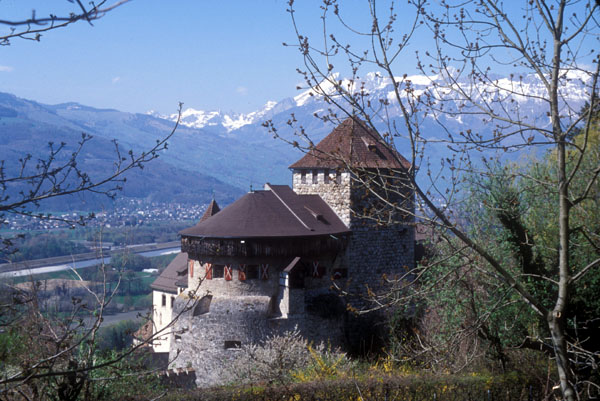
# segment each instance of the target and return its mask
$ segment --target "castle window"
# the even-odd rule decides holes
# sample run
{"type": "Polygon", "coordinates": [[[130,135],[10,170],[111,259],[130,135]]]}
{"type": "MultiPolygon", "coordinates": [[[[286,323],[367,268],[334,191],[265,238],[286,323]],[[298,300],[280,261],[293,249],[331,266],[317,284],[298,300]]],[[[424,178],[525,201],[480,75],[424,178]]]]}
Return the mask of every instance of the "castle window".
{"type": "Polygon", "coordinates": [[[175,307],[174,306],[175,298],[174,296],[171,296],[171,308],[175,307]]]}
{"type": "Polygon", "coordinates": [[[213,264],[213,273],[212,278],[223,278],[224,276],[224,272],[225,266],[223,265],[219,265],[215,264],[214,266],[213,264]]]}
{"type": "Polygon", "coordinates": [[[324,183],[326,183],[326,184],[330,182],[330,177],[329,175],[330,173],[328,169],[325,169],[324,172],[324,183]]]}
{"type": "Polygon", "coordinates": [[[340,171],[339,170],[337,171],[336,172],[335,180],[337,184],[341,184],[342,180],[342,175],[340,171]]]}
{"type": "Polygon", "coordinates": [[[224,348],[227,349],[240,349],[241,347],[241,341],[237,340],[225,340],[224,343],[224,348]]]}
{"type": "Polygon", "coordinates": [[[306,184],[306,171],[302,171],[301,174],[301,182],[302,184],[306,184]]]}
{"type": "Polygon", "coordinates": [[[246,268],[246,279],[249,280],[254,279],[258,279],[258,265],[247,265],[246,268]]]}
{"type": "Polygon", "coordinates": [[[162,306],[165,307],[166,305],[166,296],[164,293],[162,296],[162,306]]]}
{"type": "Polygon", "coordinates": [[[312,182],[313,184],[317,184],[318,182],[318,170],[312,170],[312,182]]]}

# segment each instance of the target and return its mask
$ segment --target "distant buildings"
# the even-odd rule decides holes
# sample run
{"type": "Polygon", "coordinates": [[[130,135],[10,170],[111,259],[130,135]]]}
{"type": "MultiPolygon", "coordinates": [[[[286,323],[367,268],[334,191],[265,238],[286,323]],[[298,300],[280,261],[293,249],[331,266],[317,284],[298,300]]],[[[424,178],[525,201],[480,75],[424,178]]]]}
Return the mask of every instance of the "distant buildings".
{"type": "MultiPolygon", "coordinates": [[[[136,199],[127,199],[120,202],[114,209],[96,213],[95,218],[86,222],[87,226],[94,227],[98,226],[109,227],[119,227],[143,225],[157,222],[172,221],[197,220],[203,215],[204,205],[188,205],[176,203],[152,203],[142,202],[136,199]]],[[[61,221],[44,219],[19,215],[6,216],[3,225],[8,229],[15,231],[48,230],[63,229],[69,225],[61,221]]],[[[53,217],[70,220],[78,220],[80,214],[71,212],[61,214],[53,217]]]]}

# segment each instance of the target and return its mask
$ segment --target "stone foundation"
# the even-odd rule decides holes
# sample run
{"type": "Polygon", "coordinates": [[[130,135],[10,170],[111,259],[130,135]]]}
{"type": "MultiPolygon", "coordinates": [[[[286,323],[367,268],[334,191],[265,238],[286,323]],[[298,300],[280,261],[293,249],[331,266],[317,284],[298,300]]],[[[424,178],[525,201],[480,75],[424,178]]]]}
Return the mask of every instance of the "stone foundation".
{"type": "MultiPolygon", "coordinates": [[[[306,338],[315,343],[325,342],[335,347],[343,347],[345,343],[344,314],[334,315],[320,314],[318,309],[304,308],[310,311],[297,314],[291,314],[286,317],[272,317],[271,312],[272,297],[266,296],[249,296],[214,297],[206,313],[194,316],[193,309],[183,313],[175,325],[174,330],[175,334],[170,351],[171,369],[183,368],[192,369],[196,372],[196,384],[201,387],[223,384],[226,379],[224,373],[227,367],[238,355],[241,346],[263,342],[267,337],[296,329],[306,338]]],[[[180,298],[176,301],[175,314],[179,313],[186,303],[180,298]]]]}

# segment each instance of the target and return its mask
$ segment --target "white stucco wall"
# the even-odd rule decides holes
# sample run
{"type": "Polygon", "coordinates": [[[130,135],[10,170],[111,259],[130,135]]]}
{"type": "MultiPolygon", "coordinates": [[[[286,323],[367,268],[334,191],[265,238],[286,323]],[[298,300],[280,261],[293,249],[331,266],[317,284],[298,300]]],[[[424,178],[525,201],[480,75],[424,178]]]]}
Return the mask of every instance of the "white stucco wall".
{"type": "Polygon", "coordinates": [[[154,325],[153,330],[153,334],[161,332],[154,340],[152,345],[154,352],[169,352],[170,343],[172,340],[171,328],[164,329],[170,324],[173,318],[172,310],[174,300],[177,296],[171,293],[154,290],[153,293],[153,319],[154,325]],[[163,295],[165,298],[165,304],[163,307],[163,295]]]}

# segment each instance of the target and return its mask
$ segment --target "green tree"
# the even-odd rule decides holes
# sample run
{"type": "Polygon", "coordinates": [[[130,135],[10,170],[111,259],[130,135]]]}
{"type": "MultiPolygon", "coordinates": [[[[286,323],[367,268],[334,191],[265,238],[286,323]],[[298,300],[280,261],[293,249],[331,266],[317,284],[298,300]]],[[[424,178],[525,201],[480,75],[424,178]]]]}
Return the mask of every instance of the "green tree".
{"type": "MultiPolygon", "coordinates": [[[[326,122],[355,117],[356,122],[381,133],[381,138],[372,138],[392,147],[395,142],[402,144],[402,152],[412,164],[409,183],[387,188],[390,192],[405,193],[408,185],[418,198],[417,218],[439,228],[461,244],[457,251],[464,249],[479,259],[487,277],[494,279],[498,289],[506,288],[515,300],[543,320],[550,337],[534,339],[551,347],[563,398],[573,401],[577,398],[576,389],[583,389],[573,367],[585,362],[592,368],[596,362],[581,343],[570,341],[566,334],[568,310],[584,276],[600,266],[600,258],[578,267],[570,254],[577,240],[577,232],[593,232],[571,225],[576,214],[584,215],[600,171],[597,158],[590,172],[583,168],[583,162],[590,154],[591,113],[598,108],[598,79],[600,63],[596,52],[600,30],[598,19],[599,4],[595,1],[543,0],[524,2],[515,8],[499,0],[441,1],[435,4],[422,0],[412,0],[400,6],[402,15],[412,12],[413,20],[400,19],[395,6],[371,0],[364,6],[365,21],[345,19],[344,4],[328,0],[321,4],[322,32],[316,42],[301,30],[300,17],[290,0],[289,9],[297,39],[294,45],[301,53],[304,63],[300,71],[313,96],[322,98],[328,106],[315,115],[326,122]],[[522,254],[507,263],[506,255],[485,237],[465,226],[459,213],[461,183],[474,174],[489,176],[495,173],[481,167],[481,160],[503,160],[503,154],[518,151],[544,151],[551,147],[556,157],[547,180],[535,182],[536,190],[549,196],[536,201],[547,202],[556,217],[548,243],[553,244],[553,265],[536,266],[544,273],[539,278],[551,284],[552,291],[539,292],[529,285],[534,273],[520,271],[529,256],[522,254]],[[571,82],[576,79],[586,88],[585,97],[590,106],[587,115],[580,115],[567,97],[571,82]],[[390,90],[379,98],[362,84],[362,77],[374,70],[390,90]],[[412,59],[430,85],[417,88],[405,71],[412,59]],[[457,128],[456,120],[477,118],[484,129],[457,128]],[[429,46],[421,44],[411,55],[411,42],[417,34],[430,34],[429,46]],[[523,99],[537,102],[540,119],[522,107],[523,99]],[[429,162],[439,158],[439,148],[449,149],[438,170],[429,162]],[[343,80],[338,76],[339,63],[347,63],[350,76],[343,80]],[[499,79],[493,71],[514,69],[505,79],[499,79]],[[578,132],[583,147],[571,140],[578,132]],[[531,85],[532,79],[539,83],[534,92],[531,85]],[[554,294],[549,303],[545,293],[554,294]]],[[[414,285],[425,275],[419,272],[416,280],[402,280],[395,283],[397,289],[377,297],[376,304],[382,306],[409,302],[406,286],[414,285]]],[[[368,187],[369,181],[376,181],[380,171],[355,168],[353,177],[376,195],[380,189],[368,187]]],[[[306,129],[297,126],[295,117],[287,123],[296,128],[295,134],[307,143],[305,150],[311,149],[313,143],[306,129]]],[[[388,201],[402,215],[413,211],[388,201]]],[[[279,133],[272,121],[266,124],[277,137],[279,133]]],[[[515,250],[529,252],[530,247],[519,244],[515,250]]],[[[296,138],[289,143],[302,147],[296,138]]],[[[377,219],[377,214],[364,217],[377,219]]]]}

